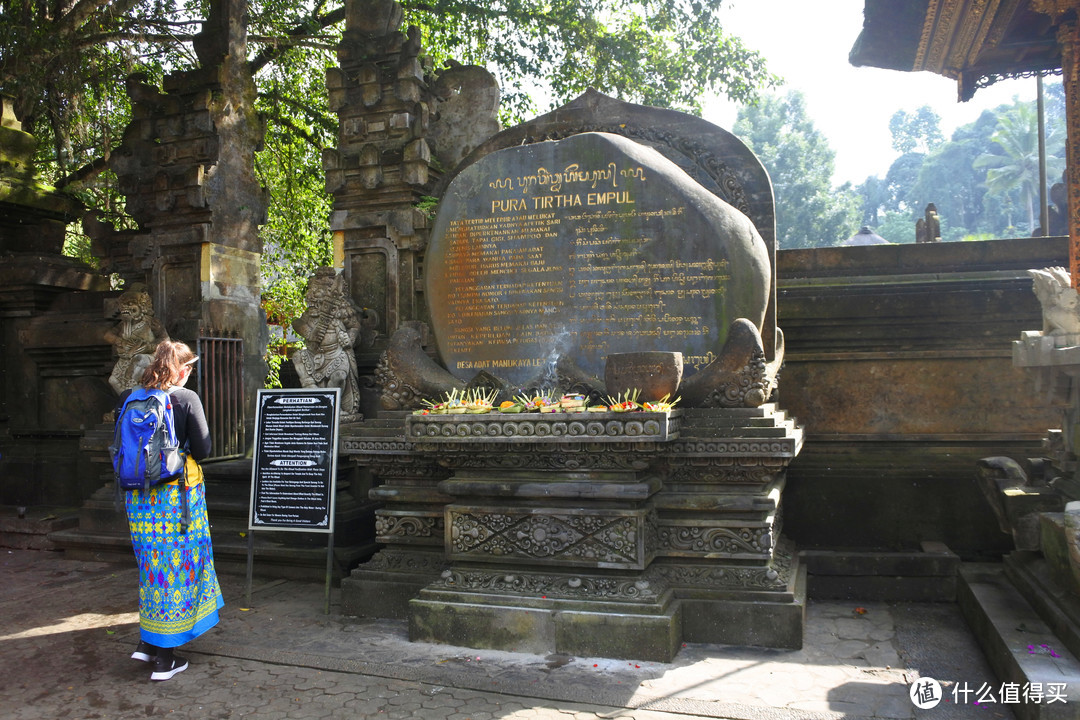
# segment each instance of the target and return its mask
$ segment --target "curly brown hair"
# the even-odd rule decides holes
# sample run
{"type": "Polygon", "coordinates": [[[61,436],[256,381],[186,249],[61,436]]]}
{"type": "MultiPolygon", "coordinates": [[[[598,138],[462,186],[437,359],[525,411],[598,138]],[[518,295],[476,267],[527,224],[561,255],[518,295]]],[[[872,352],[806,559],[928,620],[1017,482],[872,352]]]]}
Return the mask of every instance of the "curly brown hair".
{"type": "Polygon", "coordinates": [[[168,340],[163,340],[157,347],[150,365],[144,372],[141,379],[142,387],[166,390],[176,384],[179,379],[182,368],[198,359],[194,352],[183,342],[168,340]]]}

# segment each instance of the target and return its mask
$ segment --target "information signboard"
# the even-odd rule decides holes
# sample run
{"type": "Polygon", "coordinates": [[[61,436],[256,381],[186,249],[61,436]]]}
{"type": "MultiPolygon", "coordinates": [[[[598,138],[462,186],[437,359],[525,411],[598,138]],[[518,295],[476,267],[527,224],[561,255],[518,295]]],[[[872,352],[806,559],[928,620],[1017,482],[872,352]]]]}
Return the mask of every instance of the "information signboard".
{"type": "Polygon", "coordinates": [[[272,529],[276,530],[332,533],[337,452],[339,388],[305,388],[301,389],[263,389],[258,392],[255,441],[249,514],[249,530],[272,529]]]}

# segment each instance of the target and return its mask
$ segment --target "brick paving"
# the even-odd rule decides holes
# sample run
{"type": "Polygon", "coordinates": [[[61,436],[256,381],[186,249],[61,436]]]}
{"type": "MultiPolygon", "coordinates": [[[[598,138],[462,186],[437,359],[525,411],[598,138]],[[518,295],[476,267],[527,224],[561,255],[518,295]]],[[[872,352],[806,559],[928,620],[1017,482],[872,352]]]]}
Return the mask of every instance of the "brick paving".
{"type": "Polygon", "coordinates": [[[0,674],[3,690],[0,717],[11,720],[64,718],[121,720],[154,717],[205,719],[421,718],[425,720],[568,719],[630,718],[648,720],[699,717],[757,720],[810,720],[840,718],[1013,718],[1007,707],[943,706],[917,711],[908,698],[909,684],[920,675],[976,683],[994,680],[954,605],[862,603],[863,614],[851,602],[812,602],[809,606],[804,649],[795,651],[688,644],[670,664],[482,650],[408,642],[405,622],[341,617],[334,594],[330,615],[325,614],[322,585],[257,579],[250,608],[245,606],[243,577],[221,576],[226,603],[219,626],[178,652],[190,660],[190,668],[167,682],[150,682],[148,666],[129,658],[138,636],[135,600],[137,573],[133,565],[72,561],[53,551],[0,549],[0,674]]]}

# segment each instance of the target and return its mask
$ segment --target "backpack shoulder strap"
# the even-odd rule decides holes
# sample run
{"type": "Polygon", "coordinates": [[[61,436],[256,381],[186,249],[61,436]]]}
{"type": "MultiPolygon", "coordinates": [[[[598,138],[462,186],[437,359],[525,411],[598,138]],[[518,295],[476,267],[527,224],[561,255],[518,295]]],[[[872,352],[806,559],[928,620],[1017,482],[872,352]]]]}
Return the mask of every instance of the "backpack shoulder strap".
{"type": "Polygon", "coordinates": [[[121,421],[131,402],[140,400],[145,398],[144,392],[143,388],[135,387],[128,395],[116,413],[114,423],[114,445],[119,445],[121,421]]]}
{"type": "Polygon", "coordinates": [[[147,392],[161,403],[164,422],[169,440],[172,445],[177,445],[174,415],[172,409],[173,397],[164,391],[156,389],[148,389],[147,392]]]}
{"type": "Polygon", "coordinates": [[[153,388],[141,388],[140,390],[144,398],[154,398],[165,407],[169,406],[170,400],[168,394],[159,389],[153,388]]]}
{"type": "Polygon", "coordinates": [[[122,404],[118,413],[117,414],[117,418],[121,417],[131,402],[142,400],[146,398],[146,391],[140,387],[135,387],[129,394],[122,404]]]}

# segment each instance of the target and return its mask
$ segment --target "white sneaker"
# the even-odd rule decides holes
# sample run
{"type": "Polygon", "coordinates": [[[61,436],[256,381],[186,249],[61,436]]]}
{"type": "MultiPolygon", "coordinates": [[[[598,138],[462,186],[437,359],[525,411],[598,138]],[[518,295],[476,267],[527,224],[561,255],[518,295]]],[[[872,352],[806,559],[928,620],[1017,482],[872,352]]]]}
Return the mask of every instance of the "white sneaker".
{"type": "Polygon", "coordinates": [[[165,661],[161,658],[155,658],[154,671],[151,676],[151,680],[156,681],[161,681],[170,679],[177,674],[187,669],[188,665],[187,660],[175,655],[170,661],[165,661]]]}
{"type": "Polygon", "coordinates": [[[131,656],[131,658],[144,662],[154,662],[156,659],[157,648],[144,641],[140,641],[136,649],[131,656]]]}

